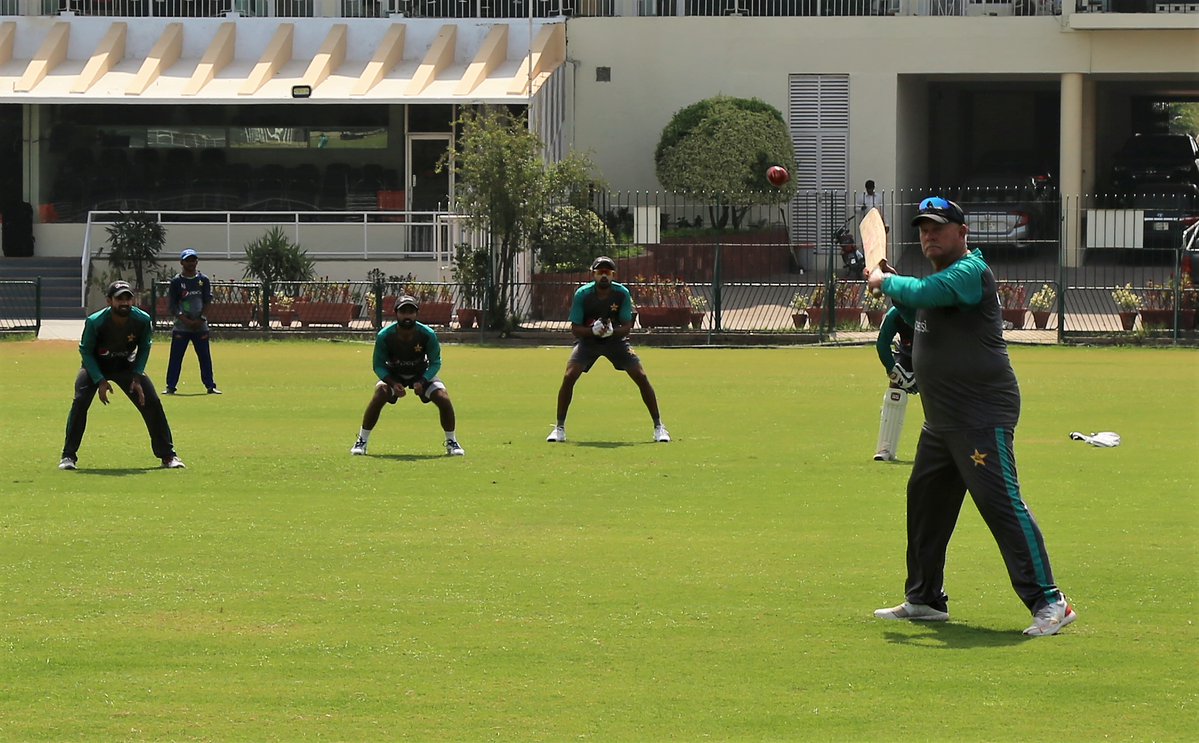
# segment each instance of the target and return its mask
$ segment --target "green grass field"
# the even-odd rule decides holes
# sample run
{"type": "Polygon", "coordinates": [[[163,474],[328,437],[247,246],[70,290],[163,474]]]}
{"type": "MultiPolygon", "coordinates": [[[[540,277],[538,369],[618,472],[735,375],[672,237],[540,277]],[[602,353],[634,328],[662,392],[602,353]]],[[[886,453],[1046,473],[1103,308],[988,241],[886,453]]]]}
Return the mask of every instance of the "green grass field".
{"type": "MultiPolygon", "coordinates": [[[[205,396],[190,352],[180,392],[165,402],[185,471],[158,470],[140,418],[122,394],[107,408],[94,404],[77,472],[56,470],[78,357],[74,343],[0,342],[0,493],[0,740],[712,740],[1183,741],[1198,731],[1196,599],[1199,576],[1195,449],[1199,436],[1199,356],[1189,350],[1013,348],[1025,404],[1016,442],[1024,493],[1045,531],[1058,579],[1081,617],[1058,637],[1029,640],[1020,634],[1030,619],[1008,584],[997,549],[973,506],[967,503],[950,550],[947,578],[953,622],[935,626],[880,622],[870,612],[902,600],[905,484],[922,415],[911,405],[898,464],[871,462],[885,378],[871,348],[640,349],[675,442],[650,444],[651,425],[631,382],[602,363],[578,385],[565,445],[545,444],[567,347],[508,349],[446,346],[443,375],[456,405],[465,459],[444,457],[435,410],[408,398],[385,411],[366,459],[348,456],[373,382],[369,344],[217,341],[213,350],[222,397],[205,396]],[[1070,430],[1120,432],[1124,446],[1101,450],[1068,439],[1070,430]]],[[[168,344],[158,343],[149,370],[161,388],[168,344]]]]}

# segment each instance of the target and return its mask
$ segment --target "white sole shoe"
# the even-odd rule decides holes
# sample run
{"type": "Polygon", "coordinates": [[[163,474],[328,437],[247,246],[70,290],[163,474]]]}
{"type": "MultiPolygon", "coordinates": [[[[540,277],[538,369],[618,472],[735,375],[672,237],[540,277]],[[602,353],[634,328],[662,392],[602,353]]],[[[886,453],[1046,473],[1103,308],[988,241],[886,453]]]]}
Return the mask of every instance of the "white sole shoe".
{"type": "Polygon", "coordinates": [[[894,607],[879,609],[874,611],[874,617],[889,620],[936,621],[946,621],[950,618],[948,612],[938,610],[928,605],[914,604],[905,601],[904,603],[894,607]]]}
{"type": "Polygon", "coordinates": [[[1035,615],[1033,624],[1024,630],[1023,634],[1032,637],[1050,636],[1058,633],[1062,629],[1077,620],[1077,614],[1069,604],[1063,599],[1060,603],[1047,606],[1035,615]],[[1059,613],[1058,606],[1064,606],[1064,610],[1059,613]]]}

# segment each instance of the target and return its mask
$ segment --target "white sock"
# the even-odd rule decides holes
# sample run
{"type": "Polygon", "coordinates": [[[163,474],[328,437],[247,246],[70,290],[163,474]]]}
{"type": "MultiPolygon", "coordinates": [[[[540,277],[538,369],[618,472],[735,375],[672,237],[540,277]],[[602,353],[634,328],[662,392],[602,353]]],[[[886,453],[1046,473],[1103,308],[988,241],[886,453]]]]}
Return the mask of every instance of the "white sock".
{"type": "Polygon", "coordinates": [[[452,431],[445,431],[445,435],[446,441],[452,441],[456,440],[456,432],[451,430],[452,431]]]}
{"type": "Polygon", "coordinates": [[[371,430],[363,428],[359,432],[358,436],[363,442],[367,442],[371,434],[371,430]]]}

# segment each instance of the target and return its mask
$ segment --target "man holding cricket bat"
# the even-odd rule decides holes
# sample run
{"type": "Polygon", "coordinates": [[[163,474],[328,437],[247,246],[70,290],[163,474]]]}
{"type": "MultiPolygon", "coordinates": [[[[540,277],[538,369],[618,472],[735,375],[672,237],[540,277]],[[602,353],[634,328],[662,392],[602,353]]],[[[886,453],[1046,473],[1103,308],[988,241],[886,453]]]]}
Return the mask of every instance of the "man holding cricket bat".
{"type": "Polygon", "coordinates": [[[888,294],[894,302],[915,310],[913,353],[914,373],[919,382],[925,419],[907,489],[907,577],[903,604],[874,611],[878,619],[948,621],[948,597],[943,588],[946,553],[967,490],[999,546],[1015,591],[1034,617],[1023,633],[1030,636],[1053,635],[1078,617],[1056,584],[1040,528],[1021,497],[1014,454],[1014,431],[1020,413],[1020,393],[1003,338],[996,279],[979,251],[968,249],[964,214],[957,204],[937,196],[923,199],[911,224],[919,229],[922,252],[932,265],[935,273],[921,279],[897,275],[885,261],[868,267],[868,288],[888,294]]]}

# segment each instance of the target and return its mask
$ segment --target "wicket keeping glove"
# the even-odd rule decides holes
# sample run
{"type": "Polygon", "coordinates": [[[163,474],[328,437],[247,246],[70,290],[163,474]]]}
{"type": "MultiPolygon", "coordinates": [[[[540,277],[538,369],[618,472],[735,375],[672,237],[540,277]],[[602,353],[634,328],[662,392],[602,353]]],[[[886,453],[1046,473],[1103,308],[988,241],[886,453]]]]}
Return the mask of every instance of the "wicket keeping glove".
{"type": "Polygon", "coordinates": [[[599,338],[607,337],[611,332],[607,325],[603,319],[596,319],[592,324],[591,328],[594,335],[599,338]]]}

